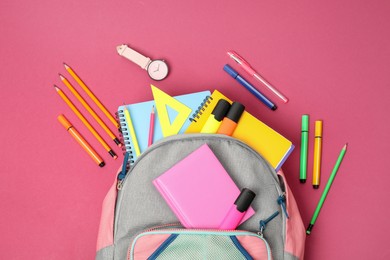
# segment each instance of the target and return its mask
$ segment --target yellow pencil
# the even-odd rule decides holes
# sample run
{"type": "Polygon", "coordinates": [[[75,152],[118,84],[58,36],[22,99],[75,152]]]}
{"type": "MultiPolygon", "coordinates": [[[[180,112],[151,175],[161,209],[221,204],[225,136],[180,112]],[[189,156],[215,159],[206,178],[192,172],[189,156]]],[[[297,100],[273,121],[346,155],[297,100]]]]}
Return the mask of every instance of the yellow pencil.
{"type": "Polygon", "coordinates": [[[59,75],[61,80],[68,88],[73,94],[82,104],[86,109],[94,118],[105,131],[115,143],[117,145],[120,147],[122,146],[121,142],[119,140],[107,126],[96,113],[85,100],[71,84],[65,77],[60,74],[59,75]]]}
{"type": "Polygon", "coordinates": [[[104,140],[97,132],[87,120],[75,106],[65,94],[62,90],[55,85],[54,86],[54,87],[60,96],[83,123],[90,131],[95,137],[115,160],[118,157],[115,153],[104,140]]]}
{"type": "Polygon", "coordinates": [[[313,174],[313,178],[312,182],[313,186],[314,189],[318,189],[320,184],[320,174],[321,168],[322,138],[322,122],[321,120],[317,120],[316,122],[315,120],[315,132],[314,151],[313,174]]]}
{"type": "Polygon", "coordinates": [[[135,150],[135,153],[137,157],[140,155],[140,151],[137,139],[134,128],[131,118],[130,113],[127,108],[128,107],[124,106],[124,112],[125,118],[127,122],[127,126],[129,127],[129,130],[131,138],[132,143],[135,150]]]}
{"type": "Polygon", "coordinates": [[[120,127],[118,123],[115,119],[110,113],[104,106],[90,90],[86,85],[78,76],[73,70],[73,69],[66,64],[64,62],[64,65],[66,69],[69,73],[77,82],[101,110],[107,117],[115,126],[117,128],[120,130],[120,127]]]}

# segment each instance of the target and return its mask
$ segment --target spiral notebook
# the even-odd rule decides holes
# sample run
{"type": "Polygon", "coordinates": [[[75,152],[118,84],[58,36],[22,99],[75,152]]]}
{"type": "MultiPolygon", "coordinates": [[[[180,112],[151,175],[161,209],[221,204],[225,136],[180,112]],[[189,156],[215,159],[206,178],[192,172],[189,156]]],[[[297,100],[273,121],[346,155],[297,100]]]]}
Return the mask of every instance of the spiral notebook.
{"type": "MultiPolygon", "coordinates": [[[[207,144],[204,144],[182,160],[158,177],[152,181],[154,185],[183,225],[187,228],[208,228],[215,229],[219,227],[229,210],[240,193],[240,190],[207,144]]],[[[246,213],[241,223],[253,215],[256,212],[250,207],[246,213]]]]}
{"type": "MultiPolygon", "coordinates": [[[[129,111],[137,140],[141,154],[145,151],[148,146],[148,139],[151,108],[156,105],[154,100],[149,101],[125,105],[129,111]]],[[[177,133],[184,133],[187,128],[191,123],[190,119],[192,115],[197,113],[199,106],[203,106],[203,103],[210,97],[211,91],[202,91],[184,95],[174,96],[175,99],[191,109],[191,113],[187,120],[183,124],[179,132],[177,133]]],[[[129,128],[125,119],[124,112],[124,106],[119,106],[117,115],[121,127],[123,142],[125,144],[125,148],[127,152],[131,153],[132,157],[130,161],[131,165],[137,158],[132,146],[132,142],[129,132],[129,128]]],[[[160,140],[163,136],[161,125],[158,114],[156,110],[155,117],[155,121],[153,142],[160,140]]],[[[167,108],[167,111],[169,118],[174,119],[179,111],[167,108]]]]}
{"type": "MultiPolygon", "coordinates": [[[[234,137],[242,141],[247,144],[255,150],[261,155],[278,171],[282,165],[294,149],[294,145],[290,141],[280,134],[246,111],[242,115],[235,130],[231,136],[234,137]]],[[[232,101],[217,90],[215,90],[206,102],[204,102],[203,106],[196,115],[192,118],[192,122],[185,132],[187,133],[199,133],[217,103],[219,99],[224,99],[232,103],[232,101]]]]}

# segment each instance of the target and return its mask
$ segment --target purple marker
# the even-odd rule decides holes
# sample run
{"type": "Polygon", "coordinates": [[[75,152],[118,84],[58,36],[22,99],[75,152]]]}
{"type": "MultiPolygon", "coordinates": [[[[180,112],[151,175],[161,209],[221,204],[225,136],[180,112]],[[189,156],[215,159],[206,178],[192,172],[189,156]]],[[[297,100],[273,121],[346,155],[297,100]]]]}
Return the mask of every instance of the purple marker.
{"type": "Polygon", "coordinates": [[[232,206],[219,227],[219,229],[224,230],[234,230],[240,223],[244,216],[246,212],[250,206],[256,195],[254,192],[246,188],[243,188],[240,194],[232,206]]]}

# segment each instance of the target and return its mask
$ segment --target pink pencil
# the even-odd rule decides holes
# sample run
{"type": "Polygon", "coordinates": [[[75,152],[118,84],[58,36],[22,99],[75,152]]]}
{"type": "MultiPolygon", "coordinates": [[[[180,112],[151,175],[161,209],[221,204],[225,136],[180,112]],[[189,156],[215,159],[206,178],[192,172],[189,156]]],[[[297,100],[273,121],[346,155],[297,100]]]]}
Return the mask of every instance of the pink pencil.
{"type": "Polygon", "coordinates": [[[153,142],[154,128],[155,114],[154,110],[154,106],[153,105],[152,110],[150,116],[150,124],[149,131],[148,146],[150,146],[153,142]]]}

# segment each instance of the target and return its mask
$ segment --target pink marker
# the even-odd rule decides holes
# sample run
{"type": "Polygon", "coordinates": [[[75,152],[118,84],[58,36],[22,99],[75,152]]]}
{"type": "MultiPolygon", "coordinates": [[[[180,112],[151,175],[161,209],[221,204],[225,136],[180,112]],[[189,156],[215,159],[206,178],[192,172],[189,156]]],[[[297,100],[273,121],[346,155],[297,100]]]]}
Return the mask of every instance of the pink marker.
{"type": "Polygon", "coordinates": [[[256,195],[254,192],[246,188],[244,188],[232,206],[219,227],[219,229],[224,230],[234,230],[240,223],[244,216],[246,212],[250,206],[256,195]]]}
{"type": "Polygon", "coordinates": [[[251,65],[236,53],[237,52],[232,51],[228,51],[227,54],[235,61],[240,65],[241,65],[246,72],[261,82],[276,95],[286,103],[288,102],[288,101],[287,97],[286,97],[276,89],[261,76],[250,66],[251,65]]]}

